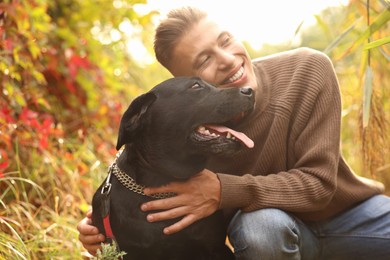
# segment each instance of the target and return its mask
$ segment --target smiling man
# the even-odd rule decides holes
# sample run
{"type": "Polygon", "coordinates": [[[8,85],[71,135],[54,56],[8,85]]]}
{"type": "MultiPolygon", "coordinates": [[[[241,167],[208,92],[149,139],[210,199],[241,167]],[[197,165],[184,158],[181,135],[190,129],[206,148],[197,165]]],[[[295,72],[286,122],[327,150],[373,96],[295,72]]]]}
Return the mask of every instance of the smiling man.
{"type": "MultiPolygon", "coordinates": [[[[164,229],[164,233],[168,235],[179,232],[196,221],[210,215],[218,209],[223,209],[226,215],[227,231],[237,259],[387,259],[390,254],[390,198],[381,194],[385,187],[380,183],[359,177],[353,173],[340,152],[341,102],[338,81],[330,59],[320,52],[306,48],[302,48],[255,60],[251,60],[244,46],[228,32],[221,28],[202,11],[188,7],[172,10],[155,31],[155,49],[157,60],[175,76],[197,76],[221,88],[250,86],[256,94],[256,107],[243,121],[233,127],[237,130],[244,133],[254,141],[254,147],[243,151],[231,158],[214,156],[206,168],[188,181],[180,183],[172,183],[162,187],[144,189],[146,194],[169,192],[177,193],[175,197],[151,201],[142,205],[140,209],[148,213],[147,220],[151,222],[179,218],[178,222],[164,229]]],[[[86,249],[94,253],[104,237],[91,225],[89,217],[79,222],[80,240],[86,249]]]]}

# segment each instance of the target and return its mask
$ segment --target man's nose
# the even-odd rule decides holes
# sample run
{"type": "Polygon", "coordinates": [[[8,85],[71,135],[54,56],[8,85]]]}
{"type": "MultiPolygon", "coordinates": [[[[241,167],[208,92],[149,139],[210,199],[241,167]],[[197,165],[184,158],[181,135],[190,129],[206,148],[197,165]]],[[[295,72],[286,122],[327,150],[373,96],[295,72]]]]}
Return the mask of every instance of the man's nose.
{"type": "Polygon", "coordinates": [[[234,65],[235,55],[225,50],[220,50],[217,55],[217,59],[218,63],[220,69],[224,69],[229,68],[234,65]]]}

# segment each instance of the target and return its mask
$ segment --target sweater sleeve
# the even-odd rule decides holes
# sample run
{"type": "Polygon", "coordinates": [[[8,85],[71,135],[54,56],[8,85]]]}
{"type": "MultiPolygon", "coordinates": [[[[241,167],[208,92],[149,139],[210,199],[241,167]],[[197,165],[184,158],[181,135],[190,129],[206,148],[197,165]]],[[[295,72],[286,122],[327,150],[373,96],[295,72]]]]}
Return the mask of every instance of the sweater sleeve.
{"type": "Polygon", "coordinates": [[[298,64],[293,74],[286,74],[284,81],[289,81],[288,94],[287,99],[276,104],[283,106],[272,110],[284,112],[276,112],[274,121],[281,122],[269,131],[281,132],[276,134],[274,142],[285,146],[285,153],[277,156],[285,156],[283,163],[285,169],[275,172],[252,172],[239,176],[219,173],[218,176],[221,182],[221,208],[239,208],[245,211],[249,211],[271,207],[292,212],[309,212],[323,210],[331,200],[336,190],[337,182],[337,171],[340,154],[339,148],[341,115],[341,101],[338,81],[332,64],[329,58],[320,52],[303,50],[300,56],[294,60],[294,64],[298,64]],[[276,140],[278,136],[282,136],[280,140],[276,140]]]}

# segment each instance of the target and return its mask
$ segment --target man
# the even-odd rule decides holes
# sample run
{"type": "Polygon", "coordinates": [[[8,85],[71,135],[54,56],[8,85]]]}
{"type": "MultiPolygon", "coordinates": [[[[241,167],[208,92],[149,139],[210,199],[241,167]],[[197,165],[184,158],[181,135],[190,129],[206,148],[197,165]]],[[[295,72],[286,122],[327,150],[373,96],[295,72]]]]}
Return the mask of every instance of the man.
{"type": "MultiPolygon", "coordinates": [[[[207,168],[185,183],[172,183],[163,187],[145,189],[146,194],[165,192],[175,192],[177,197],[152,201],[142,205],[140,210],[157,212],[148,214],[147,220],[151,222],[182,217],[178,222],[164,229],[164,233],[168,235],[177,232],[220,209],[224,209],[229,225],[227,231],[237,259],[388,259],[390,255],[390,198],[381,194],[384,189],[382,184],[356,176],[348,166],[340,153],[341,100],[338,82],[331,62],[327,56],[311,49],[303,48],[252,61],[243,45],[228,32],[223,30],[203,12],[193,8],[186,7],[173,10],[157,29],[155,37],[155,49],[157,60],[175,76],[198,76],[220,88],[250,86],[256,92],[256,109],[236,128],[254,139],[255,147],[232,158],[212,158],[207,168]]],[[[91,224],[88,217],[79,223],[80,239],[86,249],[93,253],[104,238],[91,224]]]]}

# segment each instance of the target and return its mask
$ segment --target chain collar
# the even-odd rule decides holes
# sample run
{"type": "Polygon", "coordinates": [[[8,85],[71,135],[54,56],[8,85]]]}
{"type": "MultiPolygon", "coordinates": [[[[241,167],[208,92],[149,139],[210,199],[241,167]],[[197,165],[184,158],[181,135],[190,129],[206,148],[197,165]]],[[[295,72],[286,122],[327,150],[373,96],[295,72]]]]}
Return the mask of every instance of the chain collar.
{"type": "Polygon", "coordinates": [[[108,171],[109,176],[107,177],[109,180],[111,173],[112,173],[124,187],[138,194],[145,196],[151,197],[156,199],[160,199],[169,198],[177,195],[174,193],[158,193],[150,195],[146,195],[143,191],[145,187],[145,186],[136,183],[136,181],[128,175],[121,170],[117,165],[117,160],[119,157],[123,150],[116,155],[116,158],[109,168],[108,171]]]}

